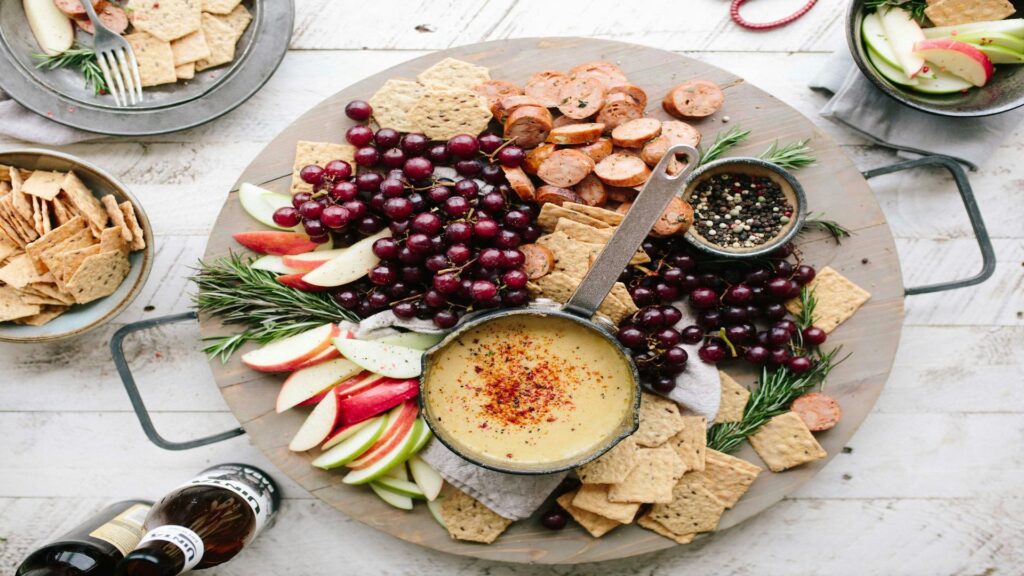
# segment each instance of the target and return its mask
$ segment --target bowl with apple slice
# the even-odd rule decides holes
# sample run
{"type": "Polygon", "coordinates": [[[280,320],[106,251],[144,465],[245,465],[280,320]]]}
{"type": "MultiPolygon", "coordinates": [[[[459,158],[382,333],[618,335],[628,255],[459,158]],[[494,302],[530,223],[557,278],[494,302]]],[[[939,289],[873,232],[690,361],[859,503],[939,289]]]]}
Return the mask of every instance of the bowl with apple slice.
{"type": "MultiPolygon", "coordinates": [[[[939,26],[929,18],[929,13],[940,19],[924,0],[855,0],[850,3],[847,21],[847,40],[854,59],[861,71],[885,94],[910,107],[937,115],[953,117],[972,117],[999,114],[1024,105],[1024,16],[1024,8],[1022,0],[1015,0],[1011,3],[1016,12],[1000,20],[972,21],[968,14],[944,14],[939,26]]],[[[1009,13],[1009,4],[1004,10],[995,14],[1009,13]]]]}

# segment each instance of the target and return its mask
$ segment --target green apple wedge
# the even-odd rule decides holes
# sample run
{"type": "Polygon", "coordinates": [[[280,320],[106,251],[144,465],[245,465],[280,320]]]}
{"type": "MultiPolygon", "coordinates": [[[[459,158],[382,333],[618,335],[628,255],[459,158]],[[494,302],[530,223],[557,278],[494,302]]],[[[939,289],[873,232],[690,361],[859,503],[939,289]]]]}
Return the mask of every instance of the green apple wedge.
{"type": "Polygon", "coordinates": [[[408,467],[414,481],[421,491],[426,499],[431,501],[436,499],[439,494],[444,484],[444,480],[439,473],[417,455],[413,455],[408,462],[408,467]]]}
{"type": "Polygon", "coordinates": [[[418,377],[422,369],[421,362],[423,354],[422,350],[370,340],[363,340],[344,338],[335,338],[334,345],[344,357],[356,364],[371,372],[391,378],[404,379],[418,377]]]}
{"type": "Polygon", "coordinates": [[[388,471],[385,475],[385,477],[391,478],[399,480],[409,481],[410,480],[408,471],[407,466],[403,464],[394,467],[388,471]]]}
{"type": "Polygon", "coordinates": [[[273,213],[280,208],[292,205],[292,198],[287,195],[270,191],[248,183],[243,183],[239,188],[239,200],[244,210],[254,219],[267,226],[280,230],[293,230],[276,224],[273,220],[273,213]]]}
{"type": "Polygon", "coordinates": [[[1024,52],[1015,51],[1002,46],[991,44],[993,45],[976,45],[977,48],[988,57],[993,64],[1000,64],[1019,65],[1024,64],[1024,52]]]}
{"type": "Polygon", "coordinates": [[[360,429],[356,434],[325,452],[312,461],[312,465],[324,469],[330,469],[340,467],[356,459],[373,445],[387,427],[388,415],[382,415],[372,418],[370,424],[360,429]]]}
{"type": "Polygon", "coordinates": [[[418,485],[410,481],[397,479],[386,475],[371,483],[371,485],[376,485],[392,492],[415,499],[426,499],[426,496],[418,485]]]}
{"type": "Polygon", "coordinates": [[[874,53],[892,67],[899,67],[900,65],[895,53],[888,40],[877,12],[865,16],[862,21],[862,32],[864,40],[868,48],[874,51],[874,53]]]}
{"type": "Polygon", "coordinates": [[[434,500],[427,502],[427,507],[435,521],[443,528],[447,529],[446,523],[441,513],[441,505],[443,500],[443,496],[434,500]]]}
{"type": "Polygon", "coordinates": [[[416,440],[411,453],[414,454],[418,454],[433,436],[432,431],[425,423],[421,430],[420,436],[416,440]]]}
{"type": "Polygon", "coordinates": [[[868,50],[868,59],[877,71],[884,77],[894,83],[905,86],[916,86],[920,81],[916,78],[911,78],[907,77],[903,70],[890,64],[869,47],[868,50]]]}
{"type": "Polygon", "coordinates": [[[968,34],[979,33],[983,34],[1004,33],[1024,39],[1024,19],[1018,18],[996,21],[988,21],[929,28],[923,29],[925,37],[931,39],[958,36],[962,34],[968,34]]]}
{"type": "Polygon", "coordinates": [[[321,287],[334,287],[353,282],[365,276],[380,260],[373,252],[372,248],[374,243],[379,239],[390,237],[391,231],[386,228],[376,234],[365,238],[351,245],[348,249],[302,276],[302,281],[321,287]]]}
{"type": "Polygon", "coordinates": [[[987,46],[991,45],[1003,47],[1016,52],[1024,52],[1024,38],[1001,32],[974,32],[970,33],[960,33],[947,37],[951,39],[980,46],[987,46]]]}
{"type": "Polygon", "coordinates": [[[380,343],[397,345],[420,350],[426,350],[432,347],[442,340],[444,336],[442,335],[417,333],[418,332],[404,332],[402,333],[378,338],[372,341],[380,343]]]}
{"type": "Polygon", "coordinates": [[[422,419],[417,418],[413,426],[399,443],[392,451],[370,466],[359,470],[353,470],[343,478],[342,482],[355,485],[369,483],[381,477],[389,470],[395,466],[404,462],[411,456],[416,440],[421,433],[424,423],[422,419]]]}
{"type": "Polygon", "coordinates": [[[302,271],[291,267],[284,264],[283,257],[275,255],[264,255],[250,263],[250,268],[268,271],[278,274],[294,274],[302,271]]]}
{"type": "Polygon", "coordinates": [[[916,91],[923,93],[939,95],[944,94],[950,94],[964,91],[974,87],[973,84],[952,74],[939,71],[934,79],[919,79],[919,83],[911,88],[916,91]]]}
{"type": "Polygon", "coordinates": [[[413,500],[408,496],[391,491],[376,483],[371,483],[370,487],[378,497],[393,507],[405,510],[413,510],[413,500]]]}

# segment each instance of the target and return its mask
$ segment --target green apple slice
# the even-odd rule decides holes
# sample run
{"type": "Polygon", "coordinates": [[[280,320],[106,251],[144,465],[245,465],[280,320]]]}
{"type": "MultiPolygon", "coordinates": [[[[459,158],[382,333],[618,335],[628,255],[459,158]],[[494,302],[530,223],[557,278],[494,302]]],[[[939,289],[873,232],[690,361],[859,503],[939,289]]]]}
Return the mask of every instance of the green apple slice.
{"type": "Polygon", "coordinates": [[[872,50],[888,64],[893,67],[899,67],[900,65],[895,53],[888,40],[877,12],[865,16],[862,21],[862,32],[864,40],[870,50],[872,50]]]}
{"type": "Polygon", "coordinates": [[[444,483],[443,477],[428,464],[417,455],[413,455],[408,462],[408,467],[413,479],[425,498],[430,501],[435,500],[440,493],[444,483]]]}
{"type": "Polygon", "coordinates": [[[399,480],[410,481],[408,470],[406,465],[402,464],[394,467],[385,474],[385,477],[399,480]]]}
{"type": "Polygon", "coordinates": [[[416,440],[424,425],[422,419],[417,419],[413,426],[398,445],[390,452],[379,460],[366,468],[352,471],[341,480],[347,484],[363,484],[375,481],[393,467],[405,462],[410,456],[416,440]]]}
{"type": "Polygon", "coordinates": [[[375,420],[371,418],[347,427],[341,431],[329,437],[327,441],[322,445],[322,450],[325,451],[352,437],[365,427],[371,424],[376,424],[375,420]]]}
{"type": "Polygon", "coordinates": [[[931,39],[958,36],[962,34],[972,34],[976,33],[985,34],[1003,33],[1024,39],[1024,19],[1019,18],[996,21],[989,21],[930,28],[923,29],[925,37],[931,39]]]}
{"type": "Polygon", "coordinates": [[[954,75],[941,71],[937,74],[935,79],[927,79],[921,78],[917,85],[910,87],[915,90],[924,93],[938,95],[956,93],[970,89],[975,86],[967,81],[954,75]]]}
{"type": "Polygon", "coordinates": [[[976,45],[977,48],[988,57],[993,64],[1006,64],[1017,65],[1024,64],[1024,52],[1020,52],[1009,49],[1005,47],[992,44],[993,45],[976,45]]]}
{"type": "Polygon", "coordinates": [[[441,504],[444,498],[439,498],[427,502],[427,507],[435,521],[443,528],[447,530],[447,525],[441,513],[441,504]]]}
{"type": "Polygon", "coordinates": [[[302,271],[285,265],[281,256],[271,255],[265,255],[251,262],[250,267],[254,269],[269,271],[279,274],[292,274],[301,272],[302,271]]]}
{"type": "Polygon", "coordinates": [[[344,357],[367,370],[386,377],[404,379],[418,377],[422,371],[421,361],[423,354],[421,350],[376,341],[336,338],[334,344],[344,357]]]}
{"type": "Polygon", "coordinates": [[[278,225],[273,220],[273,214],[279,208],[292,205],[292,200],[290,196],[270,191],[248,183],[243,183],[239,189],[239,200],[244,210],[257,221],[269,227],[281,230],[292,230],[278,225]]]}
{"type": "Polygon", "coordinates": [[[306,282],[321,287],[332,287],[350,283],[365,276],[380,260],[372,251],[372,247],[375,241],[382,238],[390,237],[391,233],[389,229],[385,228],[381,232],[358,241],[346,250],[306,274],[301,278],[306,282]]]}
{"type": "Polygon", "coordinates": [[[1001,32],[972,32],[968,33],[961,33],[947,37],[962,42],[973,44],[977,46],[999,46],[1017,52],[1024,52],[1024,38],[1001,32]]]}
{"type": "Polygon", "coordinates": [[[876,70],[884,77],[894,83],[905,86],[913,86],[917,85],[919,81],[915,78],[908,78],[902,69],[891,65],[869,47],[868,52],[869,60],[876,70]]]}
{"type": "Polygon", "coordinates": [[[377,342],[402,346],[419,350],[426,350],[432,347],[442,340],[444,336],[435,334],[427,334],[412,332],[404,332],[399,334],[378,338],[373,341],[377,342]]]}
{"type": "Polygon", "coordinates": [[[386,415],[371,418],[372,423],[361,429],[354,435],[322,454],[313,461],[311,465],[324,469],[330,469],[342,466],[356,459],[368,449],[379,437],[386,427],[388,419],[386,415]]]}
{"type": "Polygon", "coordinates": [[[413,510],[413,500],[408,496],[396,493],[381,486],[376,483],[371,483],[370,487],[376,495],[391,506],[404,510],[413,510]]]}
{"type": "Polygon", "coordinates": [[[371,483],[379,486],[392,492],[412,498],[422,499],[426,499],[425,495],[418,485],[410,481],[391,478],[386,475],[381,478],[371,483]]]}
{"type": "MultiPolygon", "coordinates": [[[[414,454],[419,453],[433,436],[432,431],[426,424],[424,420],[423,422],[422,431],[420,435],[416,440],[412,452],[414,454]]],[[[422,421],[422,418],[417,418],[421,421],[422,421]]]]}

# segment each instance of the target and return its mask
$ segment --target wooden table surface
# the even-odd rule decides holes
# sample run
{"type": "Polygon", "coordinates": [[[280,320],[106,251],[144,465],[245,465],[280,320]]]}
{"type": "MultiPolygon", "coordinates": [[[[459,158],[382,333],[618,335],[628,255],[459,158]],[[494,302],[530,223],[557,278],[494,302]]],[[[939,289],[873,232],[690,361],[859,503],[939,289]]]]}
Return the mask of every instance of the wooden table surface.
{"type": "MultiPolygon", "coordinates": [[[[7,575],[38,542],[65,530],[109,500],[158,496],[207,466],[224,461],[245,461],[273,468],[244,437],[190,452],[167,452],[150,444],[141,431],[111,363],[106,341],[119,324],[187,310],[189,304],[188,267],[196,262],[227,190],[258,150],[305,110],[352,82],[427,51],[478,41],[531,36],[579,35],[630,41],[683,52],[735,73],[800,110],[840,142],[857,165],[865,169],[892,163],[897,156],[816,115],[826,98],[805,88],[808,80],[842,39],[844,2],[821,2],[796,24],[766,33],[749,33],[729,23],[725,0],[652,0],[629,4],[616,0],[374,0],[297,0],[296,28],[290,52],[274,78],[252,100],[220,120],[187,132],[135,140],[103,140],[63,148],[111,171],[127,183],[145,205],[159,240],[153,274],[139,299],[111,325],[92,336],[57,344],[32,346],[0,345],[0,574],[7,575]]],[[[894,370],[878,404],[844,452],[796,494],[753,520],[695,544],[648,556],[597,565],[557,568],[504,565],[435,553],[395,540],[346,517],[285,480],[285,502],[277,523],[235,561],[206,573],[217,576],[267,574],[576,575],[715,573],[771,575],[870,574],[1017,574],[1024,559],[1024,344],[1024,126],[1009,126],[1003,144],[971,178],[999,259],[994,277],[983,285],[953,292],[907,298],[904,331],[894,370]]],[[[929,170],[879,178],[871,182],[896,237],[906,284],[915,285],[968,276],[980,268],[980,258],[955,189],[943,172],[929,170]]],[[[174,440],[234,427],[197,345],[198,325],[187,324],[150,332],[131,341],[126,349],[158,428],[174,440]]],[[[803,0],[753,2],[743,10],[751,19],[794,10],[803,0]]],[[[25,144],[0,138],[2,150],[25,144]]]]}

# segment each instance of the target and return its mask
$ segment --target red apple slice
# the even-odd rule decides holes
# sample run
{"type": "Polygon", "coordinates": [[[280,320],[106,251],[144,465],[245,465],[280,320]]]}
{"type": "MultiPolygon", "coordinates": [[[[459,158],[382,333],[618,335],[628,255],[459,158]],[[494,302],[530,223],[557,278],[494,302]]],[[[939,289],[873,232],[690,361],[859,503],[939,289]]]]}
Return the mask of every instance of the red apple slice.
{"type": "Polygon", "coordinates": [[[357,459],[348,464],[349,468],[357,470],[365,468],[375,463],[391,451],[406,436],[413,425],[419,410],[416,402],[410,400],[393,409],[389,416],[388,425],[381,437],[363,454],[357,459]]]}
{"type": "Polygon", "coordinates": [[[914,53],[935,65],[942,71],[948,72],[965,80],[976,86],[984,86],[994,74],[994,68],[988,56],[976,47],[970,44],[950,39],[931,39],[917,42],[914,46],[914,53]]]}
{"type": "Polygon", "coordinates": [[[298,290],[310,292],[316,292],[325,291],[327,288],[310,284],[302,279],[307,272],[300,272],[295,274],[281,275],[276,278],[278,282],[284,285],[298,290]]]}
{"type": "MultiPolygon", "coordinates": [[[[336,347],[332,345],[317,355],[311,358],[296,368],[297,369],[305,368],[330,360],[340,357],[340,352],[336,347]]],[[[340,335],[336,338],[345,339],[350,339],[355,338],[355,334],[350,331],[342,331],[340,335]]]]}
{"type": "Polygon", "coordinates": [[[283,261],[286,266],[300,270],[307,271],[313,270],[321,265],[345,252],[349,248],[342,248],[304,253],[302,254],[284,256],[283,261]]]}
{"type": "Polygon", "coordinates": [[[328,394],[313,410],[296,433],[289,445],[290,451],[302,452],[315,448],[327,439],[340,422],[339,400],[334,394],[328,394]]]}
{"type": "Polygon", "coordinates": [[[321,449],[325,451],[353,436],[367,425],[375,421],[373,419],[369,419],[361,422],[349,425],[342,425],[333,431],[321,447],[321,449]]]}
{"type": "Polygon", "coordinates": [[[419,391],[419,382],[416,378],[407,380],[390,380],[376,385],[359,393],[340,400],[343,422],[350,424],[367,419],[392,408],[405,401],[416,397],[419,391]]]}
{"type": "Polygon", "coordinates": [[[272,372],[291,371],[313,357],[324,351],[341,331],[337,324],[326,324],[317,328],[286,338],[273,342],[253,351],[248,352],[242,356],[242,362],[249,367],[259,371],[272,372]]]}
{"type": "Polygon", "coordinates": [[[365,391],[377,385],[392,381],[389,379],[370,372],[363,372],[355,376],[338,385],[334,390],[338,397],[343,399],[365,391]]]}
{"type": "Polygon", "coordinates": [[[319,245],[313,242],[304,234],[294,232],[276,231],[251,231],[237,233],[232,236],[236,241],[252,251],[262,254],[279,255],[287,255],[298,254],[313,251],[319,245]]]}
{"type": "Polygon", "coordinates": [[[276,412],[280,413],[331,389],[337,385],[362,371],[360,367],[345,359],[336,359],[295,371],[284,382],[279,393],[276,404],[276,412]]]}
{"type": "Polygon", "coordinates": [[[390,230],[386,228],[380,232],[363,239],[351,246],[346,250],[302,277],[304,281],[317,286],[330,287],[338,286],[352,282],[366,275],[371,268],[377,265],[380,260],[372,251],[373,242],[381,238],[390,237],[390,230]]]}

